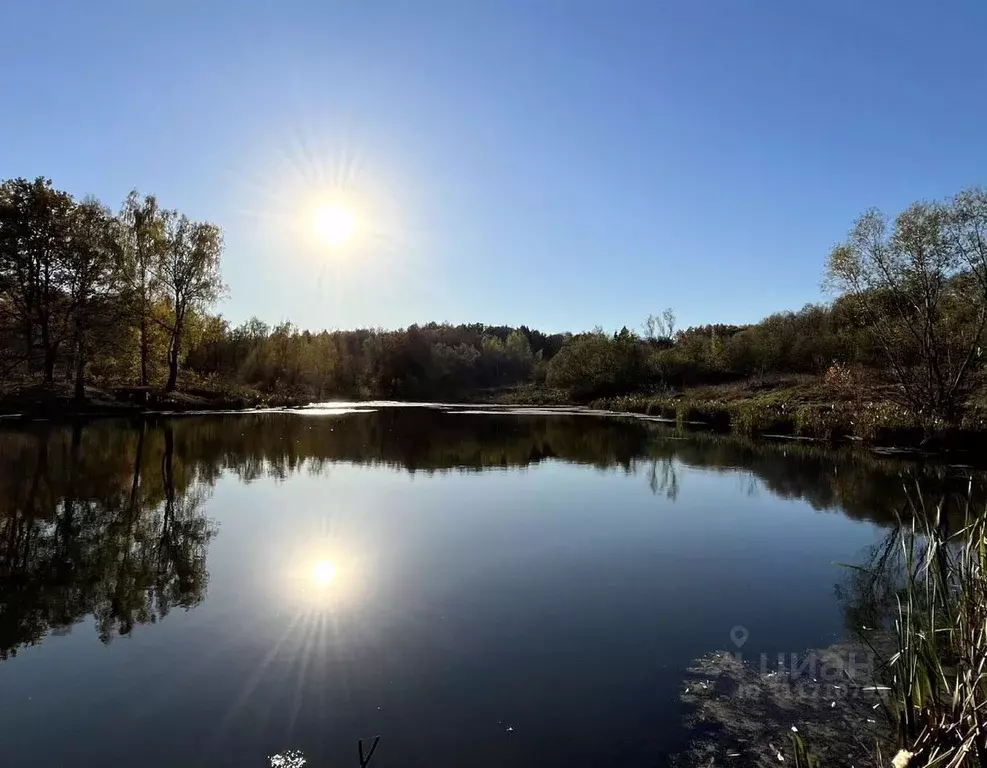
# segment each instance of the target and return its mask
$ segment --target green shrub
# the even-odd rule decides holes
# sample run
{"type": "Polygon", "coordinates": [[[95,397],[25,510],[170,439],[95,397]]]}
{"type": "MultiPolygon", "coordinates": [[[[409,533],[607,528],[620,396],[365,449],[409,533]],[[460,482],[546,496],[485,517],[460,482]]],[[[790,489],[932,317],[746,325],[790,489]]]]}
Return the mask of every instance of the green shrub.
{"type": "Polygon", "coordinates": [[[634,335],[625,330],[611,338],[600,331],[571,337],[549,363],[546,382],[549,386],[568,390],[573,398],[580,400],[589,400],[647,388],[650,383],[649,371],[645,358],[645,349],[634,335]]]}

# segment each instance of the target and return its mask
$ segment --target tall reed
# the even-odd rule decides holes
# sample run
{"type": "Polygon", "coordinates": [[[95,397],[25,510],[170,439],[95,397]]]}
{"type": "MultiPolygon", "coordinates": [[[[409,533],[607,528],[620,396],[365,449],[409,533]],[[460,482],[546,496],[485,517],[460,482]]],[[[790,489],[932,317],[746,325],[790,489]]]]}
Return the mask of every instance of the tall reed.
{"type": "Polygon", "coordinates": [[[901,543],[905,572],[904,588],[899,592],[893,633],[897,648],[888,661],[889,684],[892,690],[891,703],[900,747],[910,753],[908,766],[962,766],[987,765],[987,577],[987,513],[971,508],[968,493],[957,530],[950,530],[951,518],[943,501],[931,512],[914,501],[910,523],[902,526],[901,543]]]}
{"type": "MultiPolygon", "coordinates": [[[[890,692],[885,704],[898,749],[893,766],[958,768],[962,766],[987,766],[987,512],[973,509],[969,486],[965,498],[955,510],[944,497],[934,509],[926,508],[919,493],[911,496],[909,513],[889,539],[874,570],[862,569],[871,579],[871,585],[883,584],[894,603],[883,634],[889,647],[879,671],[890,692]]],[[[873,628],[861,635],[879,658],[873,628]]]]}

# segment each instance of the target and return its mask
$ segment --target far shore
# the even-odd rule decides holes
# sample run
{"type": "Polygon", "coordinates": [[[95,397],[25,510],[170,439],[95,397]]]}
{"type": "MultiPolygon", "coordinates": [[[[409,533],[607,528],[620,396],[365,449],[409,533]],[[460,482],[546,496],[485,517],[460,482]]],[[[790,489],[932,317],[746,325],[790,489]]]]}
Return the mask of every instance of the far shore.
{"type": "MultiPolygon", "coordinates": [[[[558,410],[600,415],[615,414],[748,437],[859,444],[878,450],[927,455],[983,450],[987,445],[987,422],[978,419],[931,434],[902,418],[889,404],[836,401],[803,380],[782,379],[757,386],[702,387],[664,395],[630,395],[576,402],[561,391],[532,386],[493,390],[482,390],[423,401],[407,401],[407,405],[428,404],[451,406],[558,410]]],[[[398,401],[375,398],[326,397],[316,400],[244,390],[234,393],[195,389],[168,392],[152,387],[86,388],[86,398],[78,400],[69,384],[18,387],[0,394],[0,419],[64,419],[109,417],[128,418],[225,413],[242,413],[298,409],[324,402],[355,407],[365,403],[398,401]]]]}

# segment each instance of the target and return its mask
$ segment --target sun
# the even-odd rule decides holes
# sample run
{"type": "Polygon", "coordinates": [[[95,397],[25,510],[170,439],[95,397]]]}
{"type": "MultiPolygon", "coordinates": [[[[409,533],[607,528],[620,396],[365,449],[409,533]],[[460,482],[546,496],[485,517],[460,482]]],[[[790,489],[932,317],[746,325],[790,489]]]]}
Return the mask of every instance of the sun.
{"type": "Polygon", "coordinates": [[[321,586],[325,586],[329,584],[335,579],[336,573],[335,565],[329,561],[325,560],[317,563],[313,570],[312,576],[315,583],[321,586]]]}
{"type": "Polygon", "coordinates": [[[316,233],[323,242],[329,245],[338,245],[350,239],[355,229],[355,218],[350,210],[339,204],[332,203],[323,205],[316,209],[314,217],[314,224],[316,233]]]}

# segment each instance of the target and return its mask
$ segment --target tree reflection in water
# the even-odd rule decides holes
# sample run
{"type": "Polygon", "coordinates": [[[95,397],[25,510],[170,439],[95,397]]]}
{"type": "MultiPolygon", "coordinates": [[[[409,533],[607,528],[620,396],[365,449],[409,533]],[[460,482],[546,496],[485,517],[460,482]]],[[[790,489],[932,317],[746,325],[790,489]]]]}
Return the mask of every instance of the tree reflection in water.
{"type": "MultiPolygon", "coordinates": [[[[806,500],[815,509],[832,511],[890,526],[905,502],[905,480],[917,479],[931,499],[953,490],[955,475],[945,468],[804,444],[758,442],[700,434],[677,434],[672,427],[648,422],[576,416],[453,414],[419,408],[391,409],[329,417],[282,413],[196,417],[135,423],[106,420],[70,425],[35,423],[8,425],[0,434],[0,659],[15,654],[19,647],[39,642],[49,631],[65,631],[90,614],[104,643],[163,618],[174,608],[190,609],[203,601],[208,583],[207,550],[217,528],[205,513],[211,489],[222,473],[232,473],[245,484],[264,476],[284,479],[296,472],[322,473],[337,462],[384,466],[408,472],[477,472],[492,468],[529,466],[557,459],[643,477],[642,488],[673,504],[690,483],[689,470],[738,475],[749,494],[762,489],[778,497],[806,500]]],[[[973,491],[982,504],[983,480],[977,475],[973,491]]]]}
{"type": "Polygon", "coordinates": [[[43,426],[4,432],[0,438],[0,607],[0,659],[16,653],[18,647],[37,643],[51,630],[65,631],[88,615],[94,615],[99,639],[109,643],[115,635],[129,635],[137,624],[155,623],[175,608],[191,609],[204,599],[207,583],[206,554],[215,529],[203,512],[210,485],[176,453],[173,426],[166,424],[157,429],[76,425],[72,427],[43,426]]]}

